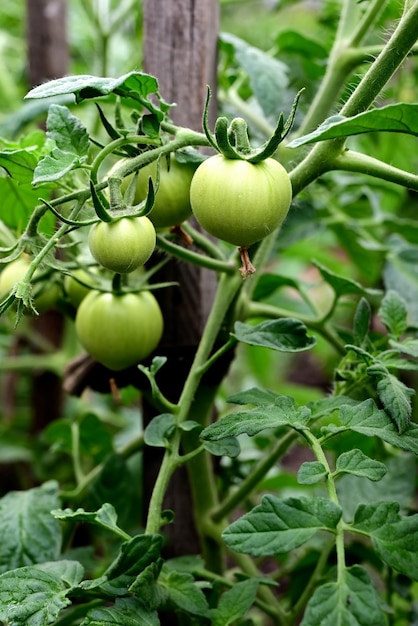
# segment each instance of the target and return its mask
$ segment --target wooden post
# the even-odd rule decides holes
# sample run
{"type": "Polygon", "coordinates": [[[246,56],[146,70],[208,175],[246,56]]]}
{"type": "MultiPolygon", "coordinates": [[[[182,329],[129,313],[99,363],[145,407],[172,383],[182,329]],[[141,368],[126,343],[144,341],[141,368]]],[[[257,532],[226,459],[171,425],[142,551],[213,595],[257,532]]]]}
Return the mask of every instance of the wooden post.
{"type": "MultiPolygon", "coordinates": [[[[144,0],[143,8],[144,22],[144,71],[157,77],[162,98],[171,103],[175,102],[177,106],[171,110],[171,117],[176,124],[201,131],[203,110],[208,83],[212,90],[212,119],[216,113],[216,71],[219,10],[218,0],[144,0]]],[[[156,276],[156,280],[177,281],[179,286],[155,292],[161,305],[165,321],[165,333],[157,354],[165,353],[168,357],[168,363],[161,371],[159,382],[163,390],[173,401],[177,400],[192,360],[211,306],[216,285],[216,278],[213,272],[173,260],[156,276]]],[[[199,549],[193,518],[193,507],[185,468],[181,468],[172,479],[165,506],[175,510],[175,523],[165,529],[170,538],[168,554],[173,555],[196,553],[199,549]]],[[[147,450],[144,461],[144,485],[146,500],[161,459],[153,450],[147,450]]],[[[152,408],[144,405],[145,422],[153,417],[152,408]]]]}

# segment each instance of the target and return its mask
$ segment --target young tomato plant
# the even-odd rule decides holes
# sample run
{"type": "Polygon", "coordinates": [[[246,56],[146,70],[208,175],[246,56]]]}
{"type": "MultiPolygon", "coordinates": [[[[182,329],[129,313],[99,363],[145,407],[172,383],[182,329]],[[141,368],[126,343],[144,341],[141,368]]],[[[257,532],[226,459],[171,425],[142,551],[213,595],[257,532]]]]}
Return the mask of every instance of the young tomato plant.
{"type": "Polygon", "coordinates": [[[2,189],[23,200],[14,213],[0,212],[1,370],[32,373],[41,366],[60,376],[66,394],[60,419],[48,424],[34,447],[30,437],[17,439],[26,415],[5,416],[0,450],[28,465],[19,482],[0,498],[0,623],[16,626],[137,626],[148,624],[271,626],[410,626],[418,622],[418,514],[416,506],[418,327],[418,223],[416,218],[418,107],[416,103],[418,2],[327,2],[320,17],[292,12],[291,2],[277,8],[285,25],[267,53],[231,33],[221,35],[219,93],[225,112],[210,131],[207,102],[202,104],[202,133],[176,126],[170,118],[171,106],[160,96],[157,78],[135,71],[117,78],[72,76],[48,82],[28,92],[28,100],[51,98],[45,131],[1,142],[0,163],[8,165],[2,189]],[[159,302],[167,287],[181,289],[176,283],[153,283],[167,256],[214,271],[217,277],[216,293],[199,344],[176,399],[161,381],[161,371],[171,366],[169,349],[162,353],[163,318],[159,302]],[[37,313],[44,286],[65,283],[53,305],[65,319],[65,344],[55,353],[35,336],[28,312],[37,313]],[[187,469],[190,513],[199,547],[175,557],[169,526],[177,522],[181,505],[166,505],[179,467],[187,469]],[[137,488],[149,458],[159,460],[153,485],[137,488]],[[99,126],[79,118],[93,100],[99,102],[99,126]],[[232,362],[229,373],[219,382],[223,358],[232,362]],[[38,351],[31,355],[17,349],[33,341],[38,351]],[[25,266],[9,281],[8,274],[23,257],[25,266]],[[67,107],[53,101],[72,96],[78,105],[67,107]],[[156,415],[145,427],[145,414],[150,405],[156,415]],[[202,229],[193,226],[192,209],[202,229]]]}

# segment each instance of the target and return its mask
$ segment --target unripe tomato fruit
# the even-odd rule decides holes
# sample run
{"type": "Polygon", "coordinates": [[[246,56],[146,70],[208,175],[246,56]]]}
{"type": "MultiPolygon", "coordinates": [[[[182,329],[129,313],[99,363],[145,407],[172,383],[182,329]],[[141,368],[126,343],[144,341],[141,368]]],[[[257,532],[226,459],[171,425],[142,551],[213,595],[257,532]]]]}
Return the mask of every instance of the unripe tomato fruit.
{"type": "MultiPolygon", "coordinates": [[[[193,175],[196,168],[192,164],[179,163],[173,156],[170,161],[170,166],[168,170],[166,157],[161,157],[160,162],[160,181],[153,208],[148,216],[156,228],[166,228],[177,225],[189,218],[192,213],[190,202],[190,186],[193,175]]],[[[138,173],[134,203],[137,204],[147,198],[149,179],[151,177],[155,186],[157,175],[157,163],[154,162],[140,169],[138,173]]],[[[122,193],[128,187],[131,177],[127,176],[122,182],[122,193]]]]}
{"type": "Polygon", "coordinates": [[[157,346],[161,338],[163,330],[163,320],[161,311],[156,299],[150,291],[123,294],[105,293],[93,290],[82,301],[77,311],[75,322],[77,335],[82,345],[90,355],[100,363],[112,370],[121,370],[138,363],[149,355],[157,346]]]}
{"type": "Polygon", "coordinates": [[[98,263],[107,269],[116,273],[130,273],[146,262],[150,257],[155,248],[156,242],[156,235],[154,226],[148,218],[144,217],[126,217],[110,222],[100,222],[92,226],[89,233],[88,242],[91,253],[98,263]]]}
{"type": "Polygon", "coordinates": [[[248,161],[228,159],[218,153],[204,161],[198,168],[192,180],[190,194],[193,212],[200,225],[209,233],[218,238],[240,247],[245,248],[262,239],[282,224],[289,209],[292,197],[292,189],[289,177],[282,165],[271,157],[254,165],[248,161]]]}
{"type": "Polygon", "coordinates": [[[92,276],[83,269],[79,268],[74,270],[71,275],[66,275],[64,279],[64,289],[69,301],[74,308],[78,308],[81,302],[92,289],[78,282],[77,278],[81,280],[83,283],[90,284],[92,283],[92,276]]]}
{"type": "MultiPolygon", "coordinates": [[[[0,274],[0,300],[3,300],[8,294],[14,285],[25,277],[31,262],[29,257],[23,256],[7,264],[0,274]]],[[[34,306],[38,313],[42,313],[54,308],[60,295],[60,289],[56,283],[46,282],[43,284],[33,283],[34,306]]]]}

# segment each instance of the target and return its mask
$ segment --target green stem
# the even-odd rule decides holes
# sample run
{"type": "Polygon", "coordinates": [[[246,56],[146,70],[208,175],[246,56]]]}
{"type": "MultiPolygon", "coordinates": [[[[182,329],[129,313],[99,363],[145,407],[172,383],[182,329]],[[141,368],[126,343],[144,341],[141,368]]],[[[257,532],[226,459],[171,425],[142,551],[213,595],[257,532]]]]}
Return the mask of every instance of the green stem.
{"type": "Polygon", "coordinates": [[[267,473],[283,455],[297,437],[297,432],[290,431],[276,442],[269,454],[263,457],[247,476],[241,483],[238,488],[233,491],[222,501],[218,507],[211,512],[211,517],[214,523],[218,523],[236,508],[253,490],[257,486],[267,473]]]}
{"type": "Polygon", "coordinates": [[[366,174],[380,179],[400,185],[413,190],[418,191],[418,176],[395,167],[367,155],[350,150],[345,150],[335,161],[335,169],[366,174]]]}
{"type": "Polygon", "coordinates": [[[231,275],[238,273],[238,268],[227,261],[207,256],[204,256],[194,251],[179,245],[167,239],[162,235],[157,235],[157,244],[159,248],[185,261],[214,271],[226,273],[231,275]]]}
{"type": "Polygon", "coordinates": [[[349,44],[350,47],[358,47],[364,39],[371,28],[375,23],[385,7],[388,3],[388,0],[372,0],[369,4],[361,20],[351,34],[349,44]]]}
{"type": "Polygon", "coordinates": [[[79,485],[84,482],[85,477],[81,467],[80,450],[80,436],[79,425],[77,421],[73,421],[71,425],[72,454],[73,464],[74,473],[77,485],[79,485]]]}
{"type": "Polygon", "coordinates": [[[221,261],[225,261],[225,256],[216,243],[207,236],[192,226],[189,221],[185,221],[181,226],[184,231],[190,236],[193,241],[193,244],[201,250],[205,252],[212,258],[217,259],[221,261]]]}

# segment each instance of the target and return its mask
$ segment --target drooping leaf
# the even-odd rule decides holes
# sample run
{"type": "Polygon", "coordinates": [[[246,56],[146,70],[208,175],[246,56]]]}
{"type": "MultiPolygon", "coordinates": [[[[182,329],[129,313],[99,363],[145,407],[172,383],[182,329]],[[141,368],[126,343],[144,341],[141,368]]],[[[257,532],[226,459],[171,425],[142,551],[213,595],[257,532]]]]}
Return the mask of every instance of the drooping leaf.
{"type": "Polygon", "coordinates": [[[377,552],[384,562],[398,571],[418,581],[418,562],[417,558],[418,548],[418,514],[403,517],[399,513],[399,502],[382,502],[377,504],[364,504],[359,506],[356,512],[353,524],[353,528],[369,535],[377,552]]]}
{"type": "Polygon", "coordinates": [[[372,109],[349,118],[339,115],[334,115],[326,120],[314,131],[304,136],[297,138],[288,144],[288,147],[295,148],[305,144],[370,132],[393,132],[409,134],[414,136],[418,136],[418,105],[406,103],[399,103],[372,109]]]}
{"type": "Polygon", "coordinates": [[[81,508],[74,511],[71,509],[59,509],[51,511],[51,514],[57,519],[62,521],[85,522],[94,524],[111,531],[118,535],[120,535],[122,531],[117,524],[117,515],[113,506],[109,503],[105,503],[96,511],[92,512],[88,512],[81,508]]]}
{"type": "Polygon", "coordinates": [[[397,428],[385,411],[378,409],[372,399],[368,399],[359,404],[350,406],[348,405],[341,407],[340,414],[340,418],[343,425],[347,428],[370,437],[378,437],[390,444],[402,449],[410,451],[418,455],[418,426],[412,423],[410,423],[401,435],[397,428]]]}
{"type": "Polygon", "coordinates": [[[407,308],[404,300],[395,290],[389,290],[385,295],[381,303],[378,313],[379,317],[393,339],[399,339],[405,331],[408,325],[407,316],[407,308]]]}
{"type": "Polygon", "coordinates": [[[255,599],[260,582],[256,577],[235,583],[233,587],[222,594],[217,608],[211,610],[211,622],[212,626],[227,626],[245,615],[245,614],[252,605],[255,599]]]}
{"type": "Polygon", "coordinates": [[[380,481],[387,472],[387,467],[382,463],[365,455],[360,449],[353,449],[341,454],[337,459],[336,464],[336,470],[335,474],[347,473],[366,478],[373,481],[380,481]]]}
{"type": "Polygon", "coordinates": [[[397,342],[392,340],[390,342],[391,347],[396,348],[400,352],[406,354],[415,358],[418,358],[418,339],[408,338],[401,342],[397,342]]]}
{"type": "Polygon", "coordinates": [[[165,447],[169,446],[169,441],[174,434],[175,426],[175,418],[173,414],[165,413],[155,416],[145,429],[144,438],[146,445],[157,447],[165,447]]]}
{"type": "Polygon", "coordinates": [[[204,429],[200,435],[203,440],[214,441],[227,437],[236,437],[244,433],[249,436],[253,436],[265,429],[276,428],[280,426],[287,425],[297,429],[304,429],[310,418],[310,411],[305,407],[298,407],[293,399],[287,396],[279,396],[274,405],[257,407],[246,411],[237,411],[226,416],[204,429]]]}
{"type": "Polygon", "coordinates": [[[266,390],[255,387],[235,394],[227,398],[228,402],[242,405],[249,404],[253,404],[257,406],[266,406],[275,404],[276,400],[280,406],[282,396],[270,390],[266,390]]]}
{"type": "Polygon", "coordinates": [[[378,593],[372,583],[366,570],[356,565],[345,570],[343,580],[338,582],[328,583],[318,587],[309,601],[306,610],[301,626],[356,626],[386,626],[387,622],[378,593]]]}
{"type": "Polygon", "coordinates": [[[228,547],[238,552],[242,552],[256,556],[266,556],[290,551],[303,544],[316,534],[320,530],[334,530],[341,516],[341,509],[329,499],[320,497],[314,498],[301,497],[297,498],[293,497],[280,499],[267,494],[256,507],[226,528],[223,534],[223,539],[228,547]]]}
{"type": "Polygon", "coordinates": [[[337,297],[354,294],[365,294],[376,295],[380,293],[378,290],[366,288],[359,283],[355,281],[339,275],[333,272],[317,261],[312,262],[317,268],[326,282],[332,287],[337,297]]]}
{"type": "Polygon", "coordinates": [[[181,610],[194,615],[204,616],[208,616],[209,607],[207,599],[203,592],[196,584],[192,575],[186,572],[181,572],[163,569],[157,583],[166,593],[168,600],[176,607],[181,610]]]}
{"type": "Polygon", "coordinates": [[[240,455],[241,449],[239,442],[235,437],[226,437],[216,441],[205,441],[204,444],[205,449],[213,455],[216,456],[226,456],[234,458],[240,455]]]}
{"type": "Polygon", "coordinates": [[[232,46],[237,60],[240,65],[249,76],[251,88],[266,116],[278,116],[280,112],[280,108],[284,98],[288,84],[288,67],[282,62],[274,58],[258,48],[253,47],[243,40],[230,33],[221,33],[221,41],[232,46]]]}
{"type": "Polygon", "coordinates": [[[233,336],[239,341],[250,345],[265,347],[285,352],[298,352],[310,349],[316,344],[315,338],[307,335],[307,329],[305,325],[298,320],[290,318],[283,318],[281,319],[264,321],[254,326],[237,321],[235,324],[233,336]]]}
{"type": "Polygon", "coordinates": [[[79,157],[73,153],[54,148],[51,153],[40,160],[35,169],[33,177],[33,184],[39,184],[51,182],[55,182],[60,179],[66,174],[77,167],[81,165],[79,157]]]}
{"type": "Polygon", "coordinates": [[[61,546],[61,530],[58,521],[51,515],[50,511],[59,506],[58,487],[56,481],[49,481],[40,487],[22,491],[11,491],[0,500],[0,571],[4,572],[25,566],[57,559],[59,555],[61,546]]]}
{"type": "Polygon", "coordinates": [[[87,614],[85,619],[82,621],[81,626],[159,626],[160,622],[156,611],[147,609],[137,598],[118,598],[113,605],[95,608],[91,609],[87,614]]]}
{"type": "Polygon", "coordinates": [[[83,575],[83,569],[80,564],[73,561],[57,561],[36,565],[23,567],[6,572],[0,575],[0,620],[11,626],[46,626],[55,622],[61,610],[71,603],[67,596],[71,589],[78,584],[83,575]]]}
{"type": "Polygon", "coordinates": [[[411,396],[413,396],[415,392],[384,367],[379,364],[367,368],[367,373],[378,378],[376,389],[380,400],[386,411],[392,419],[398,429],[399,433],[403,433],[410,423],[412,412],[411,396]]]}
{"type": "Polygon", "coordinates": [[[297,476],[298,483],[307,485],[314,484],[320,481],[327,476],[327,471],[324,465],[316,460],[311,462],[306,462],[302,463],[298,471],[297,476]]]}

